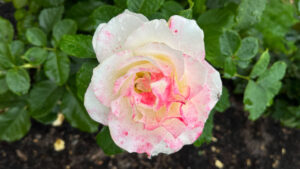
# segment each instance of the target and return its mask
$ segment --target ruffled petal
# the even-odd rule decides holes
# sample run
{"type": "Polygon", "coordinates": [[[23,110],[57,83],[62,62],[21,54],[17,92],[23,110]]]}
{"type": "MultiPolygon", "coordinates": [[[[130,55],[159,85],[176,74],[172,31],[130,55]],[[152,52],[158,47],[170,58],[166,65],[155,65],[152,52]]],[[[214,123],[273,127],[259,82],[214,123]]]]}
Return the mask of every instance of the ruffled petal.
{"type": "Polygon", "coordinates": [[[181,78],[184,73],[184,60],[182,56],[182,52],[179,51],[171,48],[166,45],[162,43],[149,43],[151,44],[147,44],[134,50],[134,54],[136,55],[147,56],[152,58],[158,60],[165,62],[171,63],[171,64],[173,68],[173,72],[176,72],[178,79],[182,79],[181,78]]]}
{"type": "Polygon", "coordinates": [[[94,35],[93,40],[93,45],[98,61],[101,62],[108,57],[110,57],[112,54],[123,50],[123,44],[124,42],[127,38],[129,34],[130,34],[144,23],[148,21],[148,19],[142,15],[133,13],[127,10],[126,9],[123,13],[113,18],[106,24],[100,24],[97,29],[94,35]]]}
{"type": "Polygon", "coordinates": [[[110,129],[110,133],[115,143],[120,147],[130,152],[146,153],[150,156],[158,155],[156,154],[160,153],[164,153],[169,154],[178,151],[183,145],[179,139],[175,139],[170,132],[169,132],[163,127],[159,127],[153,130],[148,130],[144,128],[144,124],[133,120],[132,116],[132,109],[129,102],[126,98],[122,98],[122,101],[118,102],[121,103],[114,105],[119,107],[113,109],[117,109],[122,110],[120,115],[118,117],[111,113],[109,115],[109,120],[108,125],[110,129]]]}
{"type": "Polygon", "coordinates": [[[84,101],[84,105],[91,118],[96,121],[104,125],[106,125],[108,124],[107,120],[108,116],[109,111],[110,113],[110,108],[105,106],[99,102],[95,95],[93,90],[92,89],[91,85],[90,84],[85,94],[84,101]]]}

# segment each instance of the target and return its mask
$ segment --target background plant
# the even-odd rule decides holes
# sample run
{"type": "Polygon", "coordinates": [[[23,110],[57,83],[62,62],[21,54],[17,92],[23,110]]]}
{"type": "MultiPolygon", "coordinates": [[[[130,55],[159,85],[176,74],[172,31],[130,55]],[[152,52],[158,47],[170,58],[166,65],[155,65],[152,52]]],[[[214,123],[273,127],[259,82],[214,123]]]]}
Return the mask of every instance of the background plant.
{"type": "MultiPolygon", "coordinates": [[[[299,35],[300,27],[299,21],[300,1],[280,0],[179,0],[175,1],[165,0],[79,0],[75,1],[67,0],[4,0],[12,3],[16,9],[14,16],[16,21],[15,25],[0,16],[0,140],[11,142],[22,138],[30,129],[32,119],[49,126],[57,117],[58,113],[62,113],[70,125],[82,131],[91,133],[98,132],[99,127],[97,123],[90,119],[83,105],[83,97],[91,78],[93,68],[98,65],[92,46],[91,41],[94,30],[101,23],[106,22],[127,8],[132,11],[144,14],[150,19],[167,19],[173,15],[181,15],[187,18],[196,20],[199,25],[204,31],[205,37],[206,59],[221,72],[224,83],[223,92],[220,100],[206,123],[203,133],[194,145],[199,146],[206,142],[210,142],[212,136],[213,118],[214,113],[224,112],[230,105],[230,95],[243,95],[244,110],[249,112],[249,120],[256,120],[263,116],[269,116],[279,121],[285,126],[300,128],[300,53],[298,49],[300,37],[299,35]]],[[[107,127],[103,127],[97,136],[97,141],[106,154],[113,154],[123,151],[113,143],[107,127]]]]}

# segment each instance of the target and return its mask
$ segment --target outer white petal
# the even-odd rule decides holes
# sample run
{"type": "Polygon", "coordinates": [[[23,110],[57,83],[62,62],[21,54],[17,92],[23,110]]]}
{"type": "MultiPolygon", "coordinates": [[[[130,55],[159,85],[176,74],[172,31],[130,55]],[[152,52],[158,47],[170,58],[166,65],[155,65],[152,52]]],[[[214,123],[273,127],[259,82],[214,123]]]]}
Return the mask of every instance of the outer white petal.
{"type": "Polygon", "coordinates": [[[106,24],[107,23],[103,23],[99,25],[96,30],[93,37],[92,42],[93,47],[94,51],[98,50],[96,48],[97,41],[97,37],[99,36],[101,35],[99,35],[102,29],[106,24]]]}
{"type": "Polygon", "coordinates": [[[144,45],[148,43],[158,42],[163,43],[172,48],[180,51],[188,55],[189,55],[198,60],[203,60],[205,55],[204,43],[203,39],[204,37],[203,32],[194,20],[189,20],[179,16],[174,16],[169,19],[169,24],[164,20],[153,20],[145,23],[133,32],[127,39],[125,44],[125,48],[134,49],[140,46],[144,45]]]}
{"type": "Polygon", "coordinates": [[[105,60],[93,70],[93,75],[91,81],[92,87],[94,91],[95,95],[100,102],[106,106],[110,107],[111,101],[115,99],[117,97],[115,93],[114,92],[114,84],[118,78],[122,77],[121,76],[126,74],[126,72],[121,72],[120,69],[124,64],[128,63],[128,59],[129,61],[131,57],[132,59],[132,53],[128,51],[123,51],[123,52],[115,54],[105,60]]]}
{"type": "Polygon", "coordinates": [[[96,97],[92,89],[91,85],[90,84],[85,94],[84,99],[84,105],[91,118],[96,121],[105,125],[109,124],[108,123],[108,113],[110,112],[110,108],[107,107],[100,103],[98,99],[96,97]]]}
{"type": "Polygon", "coordinates": [[[108,57],[110,57],[112,54],[120,51],[123,50],[123,44],[124,42],[127,38],[129,34],[130,34],[139,27],[145,22],[148,21],[147,18],[141,15],[133,13],[127,10],[126,9],[123,13],[111,19],[107,24],[103,25],[101,24],[97,29],[94,35],[93,40],[93,45],[98,61],[101,62],[108,57]]]}
{"type": "Polygon", "coordinates": [[[211,97],[212,98],[210,104],[209,104],[212,109],[214,106],[218,101],[222,93],[222,83],[221,78],[219,72],[212,67],[207,61],[204,61],[205,66],[207,67],[208,73],[207,80],[206,84],[210,91],[211,97]]]}
{"type": "Polygon", "coordinates": [[[202,30],[198,25],[195,20],[193,20],[187,19],[181,16],[174,15],[168,20],[170,30],[174,33],[175,37],[175,42],[174,47],[199,60],[203,60],[205,56],[204,39],[204,35],[202,30]]]}

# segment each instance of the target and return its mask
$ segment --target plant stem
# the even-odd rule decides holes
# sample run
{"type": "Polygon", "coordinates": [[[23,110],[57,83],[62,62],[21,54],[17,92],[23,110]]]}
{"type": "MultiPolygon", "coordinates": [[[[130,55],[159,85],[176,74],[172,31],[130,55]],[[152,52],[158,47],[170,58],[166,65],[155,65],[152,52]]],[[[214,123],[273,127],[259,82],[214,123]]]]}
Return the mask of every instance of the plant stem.
{"type": "Polygon", "coordinates": [[[27,68],[25,69],[29,68],[27,69],[34,68],[38,68],[40,66],[35,66],[28,63],[20,66],[22,68],[27,68]]]}
{"type": "Polygon", "coordinates": [[[56,51],[56,48],[52,48],[44,47],[43,49],[51,51],[56,51]]]}
{"type": "Polygon", "coordinates": [[[241,75],[236,73],[234,76],[237,77],[247,80],[250,80],[250,77],[248,76],[241,75]]]}

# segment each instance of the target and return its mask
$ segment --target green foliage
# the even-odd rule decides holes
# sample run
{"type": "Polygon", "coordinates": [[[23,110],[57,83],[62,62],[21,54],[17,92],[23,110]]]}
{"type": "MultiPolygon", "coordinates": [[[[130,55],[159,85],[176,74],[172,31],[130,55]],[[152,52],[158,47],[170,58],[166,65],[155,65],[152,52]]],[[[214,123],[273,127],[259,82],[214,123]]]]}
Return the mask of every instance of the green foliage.
{"type": "Polygon", "coordinates": [[[16,107],[11,108],[5,112],[3,113],[5,114],[0,115],[0,140],[8,141],[9,142],[18,140],[22,138],[29,130],[31,126],[30,117],[28,113],[25,109],[25,108],[20,106],[16,106],[16,107]]]}
{"type": "Polygon", "coordinates": [[[62,99],[61,109],[66,118],[71,125],[72,126],[86,132],[91,132],[89,133],[96,132],[98,129],[98,123],[92,120],[86,111],[81,101],[77,98],[75,93],[69,88],[67,88],[67,90],[64,95],[62,99]]]}
{"type": "Polygon", "coordinates": [[[43,28],[46,32],[50,32],[55,24],[62,18],[62,15],[64,11],[64,7],[53,7],[55,8],[50,8],[44,9],[42,10],[39,16],[39,23],[42,29],[43,28]]]}
{"type": "Polygon", "coordinates": [[[59,85],[63,85],[67,80],[69,76],[70,68],[70,61],[68,57],[65,53],[59,52],[50,52],[44,66],[45,66],[44,69],[46,76],[51,80],[55,82],[59,85]]]}
{"type": "Polygon", "coordinates": [[[6,77],[6,81],[9,89],[13,92],[18,95],[26,94],[28,91],[30,87],[30,78],[28,73],[25,69],[21,68],[17,68],[19,69],[11,69],[7,71],[6,77]]]}
{"type": "Polygon", "coordinates": [[[101,147],[105,154],[110,155],[118,154],[119,153],[123,152],[123,150],[116,145],[112,139],[110,134],[109,129],[108,127],[103,127],[101,131],[97,134],[96,138],[97,144],[101,147]]]}
{"type": "Polygon", "coordinates": [[[60,43],[60,49],[69,55],[78,57],[79,58],[95,58],[95,54],[92,45],[92,36],[82,35],[78,34],[78,35],[64,35],[60,43]]]}
{"type": "Polygon", "coordinates": [[[26,33],[26,37],[28,41],[29,42],[33,45],[38,46],[46,46],[47,42],[47,37],[45,33],[40,29],[36,27],[28,29],[27,29],[26,33]]]}
{"type": "Polygon", "coordinates": [[[12,24],[7,20],[1,17],[0,18],[0,41],[3,42],[11,42],[13,38],[14,33],[12,24]]]}
{"type": "Polygon", "coordinates": [[[230,107],[229,93],[228,89],[224,86],[223,85],[222,94],[218,102],[214,108],[214,110],[218,111],[219,112],[223,112],[230,107]]]}
{"type": "Polygon", "coordinates": [[[127,3],[128,9],[134,12],[141,13],[147,16],[151,16],[150,15],[155,13],[162,5],[164,2],[164,0],[127,0],[127,3]]]}
{"type": "Polygon", "coordinates": [[[29,49],[25,52],[24,59],[30,63],[30,64],[35,65],[39,65],[43,63],[47,58],[48,53],[45,49],[37,47],[33,47],[29,49]]]}
{"type": "Polygon", "coordinates": [[[254,24],[259,23],[267,2],[267,0],[241,0],[241,2],[238,8],[237,12],[236,21],[237,23],[236,27],[239,29],[244,29],[254,25],[254,24]]]}

